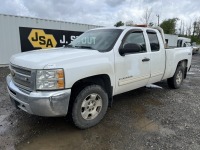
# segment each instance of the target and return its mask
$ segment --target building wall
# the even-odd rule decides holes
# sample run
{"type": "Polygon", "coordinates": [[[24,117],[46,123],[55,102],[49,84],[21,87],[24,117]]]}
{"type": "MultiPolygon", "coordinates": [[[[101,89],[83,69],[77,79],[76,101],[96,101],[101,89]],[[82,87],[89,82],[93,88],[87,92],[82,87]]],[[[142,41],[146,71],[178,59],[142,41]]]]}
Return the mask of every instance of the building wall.
{"type": "Polygon", "coordinates": [[[19,53],[21,52],[20,35],[19,31],[19,27],[26,27],[35,28],[48,29],[63,30],[74,31],[78,31],[83,32],[89,29],[100,27],[101,26],[93,25],[83,24],[68,22],[51,20],[35,18],[17,16],[0,14],[0,65],[8,64],[9,62],[10,57],[14,54],[19,53]]]}

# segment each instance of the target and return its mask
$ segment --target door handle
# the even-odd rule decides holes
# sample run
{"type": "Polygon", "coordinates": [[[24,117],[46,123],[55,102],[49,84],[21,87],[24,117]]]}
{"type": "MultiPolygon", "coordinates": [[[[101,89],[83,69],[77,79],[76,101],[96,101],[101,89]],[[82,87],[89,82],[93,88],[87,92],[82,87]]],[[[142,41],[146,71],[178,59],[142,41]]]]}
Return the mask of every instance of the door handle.
{"type": "Polygon", "coordinates": [[[150,61],[150,59],[149,58],[146,58],[142,59],[142,62],[150,61]]]}

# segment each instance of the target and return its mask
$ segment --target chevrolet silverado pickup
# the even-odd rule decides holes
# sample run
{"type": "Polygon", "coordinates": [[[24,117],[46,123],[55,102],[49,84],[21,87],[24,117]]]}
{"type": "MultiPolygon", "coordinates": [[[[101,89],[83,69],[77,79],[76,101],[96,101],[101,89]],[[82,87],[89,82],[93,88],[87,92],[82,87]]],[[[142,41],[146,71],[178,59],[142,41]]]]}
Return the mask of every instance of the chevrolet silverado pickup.
{"type": "Polygon", "coordinates": [[[141,27],[112,27],[110,28],[101,28],[89,30],[81,35],[65,47],[46,50],[36,50],[13,55],[10,60],[9,68],[11,73],[7,76],[7,86],[11,101],[16,107],[31,114],[48,117],[57,116],[64,116],[69,115],[76,126],[81,129],[85,129],[94,126],[102,120],[106,113],[108,107],[112,104],[113,96],[122,93],[142,87],[152,83],[167,79],[169,87],[176,89],[180,87],[191,65],[192,53],[191,47],[177,48],[169,49],[165,48],[165,40],[163,31],[160,27],[155,28],[141,27]]]}

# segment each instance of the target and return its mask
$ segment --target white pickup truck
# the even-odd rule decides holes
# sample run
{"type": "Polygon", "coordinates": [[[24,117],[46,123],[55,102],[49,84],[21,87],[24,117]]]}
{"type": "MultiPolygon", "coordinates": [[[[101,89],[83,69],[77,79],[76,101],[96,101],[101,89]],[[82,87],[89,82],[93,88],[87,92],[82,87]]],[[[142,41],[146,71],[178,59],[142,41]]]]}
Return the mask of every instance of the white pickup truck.
{"type": "Polygon", "coordinates": [[[108,107],[112,104],[112,96],[125,92],[145,86],[162,80],[167,79],[169,87],[176,88],[180,87],[191,65],[192,51],[191,47],[169,49],[165,49],[164,34],[162,28],[126,27],[101,28],[89,30],[80,36],[65,48],[58,48],[47,50],[38,50],[17,54],[11,57],[10,62],[10,69],[11,73],[7,76],[7,81],[8,91],[12,101],[15,106],[31,114],[42,116],[65,116],[69,113],[74,123],[78,128],[85,129],[93,126],[100,122],[106,113],[108,107]]]}

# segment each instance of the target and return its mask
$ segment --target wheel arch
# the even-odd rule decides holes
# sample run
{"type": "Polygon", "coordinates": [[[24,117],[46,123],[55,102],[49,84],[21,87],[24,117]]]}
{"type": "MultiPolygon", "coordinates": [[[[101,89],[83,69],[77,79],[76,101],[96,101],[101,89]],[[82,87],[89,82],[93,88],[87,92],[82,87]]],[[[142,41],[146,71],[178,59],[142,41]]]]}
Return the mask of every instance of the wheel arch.
{"type": "Polygon", "coordinates": [[[176,69],[180,66],[182,66],[184,69],[184,80],[186,77],[188,69],[187,64],[188,64],[188,60],[186,59],[179,61],[177,65],[176,69]]]}
{"type": "Polygon", "coordinates": [[[108,95],[109,101],[109,106],[113,105],[112,104],[113,98],[113,86],[111,84],[111,80],[109,76],[110,75],[104,74],[99,74],[101,75],[97,75],[84,78],[77,81],[72,85],[71,92],[72,90],[71,94],[70,103],[73,104],[74,99],[77,95],[84,87],[95,84],[98,85],[99,85],[105,90],[108,95]]]}

